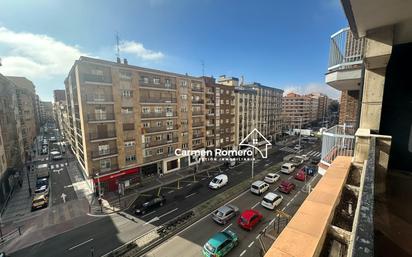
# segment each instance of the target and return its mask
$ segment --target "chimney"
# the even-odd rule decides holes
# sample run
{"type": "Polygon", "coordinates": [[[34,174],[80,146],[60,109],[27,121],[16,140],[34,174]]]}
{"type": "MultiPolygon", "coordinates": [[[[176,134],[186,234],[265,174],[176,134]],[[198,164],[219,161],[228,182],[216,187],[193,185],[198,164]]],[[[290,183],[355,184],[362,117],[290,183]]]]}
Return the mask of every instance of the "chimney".
{"type": "Polygon", "coordinates": [[[127,59],[125,57],[123,60],[125,65],[126,64],[127,66],[128,62],[127,59]]]}
{"type": "Polygon", "coordinates": [[[120,64],[121,62],[121,60],[118,56],[117,58],[117,63],[120,64]]]}

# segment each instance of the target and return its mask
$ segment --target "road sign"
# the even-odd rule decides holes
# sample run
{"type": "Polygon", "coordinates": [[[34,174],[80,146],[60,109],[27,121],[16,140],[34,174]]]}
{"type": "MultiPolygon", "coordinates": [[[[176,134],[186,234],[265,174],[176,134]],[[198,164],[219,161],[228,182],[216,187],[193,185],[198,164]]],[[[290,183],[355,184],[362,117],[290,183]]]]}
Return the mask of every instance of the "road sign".
{"type": "Polygon", "coordinates": [[[66,202],[66,197],[67,195],[63,193],[62,193],[61,197],[64,203],[66,202]]]}

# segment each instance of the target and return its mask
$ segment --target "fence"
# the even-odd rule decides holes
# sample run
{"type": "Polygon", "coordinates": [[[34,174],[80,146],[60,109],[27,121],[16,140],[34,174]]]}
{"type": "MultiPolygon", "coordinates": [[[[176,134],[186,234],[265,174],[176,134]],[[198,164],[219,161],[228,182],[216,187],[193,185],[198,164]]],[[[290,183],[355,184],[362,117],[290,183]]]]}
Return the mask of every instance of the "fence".
{"type": "Polygon", "coordinates": [[[355,143],[355,127],[351,125],[337,125],[325,131],[322,135],[322,141],[321,162],[329,167],[333,161],[338,156],[353,156],[355,143]]]}

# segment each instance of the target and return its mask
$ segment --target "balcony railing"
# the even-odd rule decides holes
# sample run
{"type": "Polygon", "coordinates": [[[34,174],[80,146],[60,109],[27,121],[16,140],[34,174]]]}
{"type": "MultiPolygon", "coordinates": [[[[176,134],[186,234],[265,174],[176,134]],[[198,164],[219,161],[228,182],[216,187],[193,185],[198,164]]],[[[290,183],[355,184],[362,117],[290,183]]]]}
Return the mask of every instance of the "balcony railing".
{"type": "Polygon", "coordinates": [[[151,133],[165,131],[174,130],[178,129],[178,126],[176,125],[173,125],[169,126],[153,127],[148,128],[144,128],[144,132],[147,133],[151,133]]]}
{"type": "Polygon", "coordinates": [[[141,114],[141,118],[162,118],[162,117],[166,118],[171,117],[175,117],[177,116],[177,112],[151,112],[149,113],[143,113],[141,114]]]}
{"type": "Polygon", "coordinates": [[[192,104],[203,104],[204,102],[204,100],[202,99],[198,99],[200,100],[192,100],[192,104]]]}
{"type": "Polygon", "coordinates": [[[100,103],[107,102],[113,102],[113,96],[111,95],[86,95],[86,102],[96,102],[100,103]]]}
{"type": "Polygon", "coordinates": [[[150,162],[163,159],[173,156],[175,156],[175,153],[173,152],[169,152],[171,153],[164,152],[166,153],[159,154],[155,154],[151,156],[148,156],[144,157],[144,163],[150,162]]]}
{"type": "Polygon", "coordinates": [[[88,114],[87,115],[87,121],[106,121],[115,120],[114,115],[114,113],[90,113],[88,114]]]}
{"type": "Polygon", "coordinates": [[[178,137],[174,137],[170,139],[154,140],[150,142],[143,143],[142,146],[147,148],[150,147],[154,147],[164,145],[176,143],[178,142],[178,137]]]}
{"type": "Polygon", "coordinates": [[[193,87],[192,86],[192,91],[195,92],[202,92],[205,90],[203,88],[193,87]]]}
{"type": "Polygon", "coordinates": [[[197,116],[202,115],[205,113],[202,111],[192,111],[192,115],[197,116]]]}
{"type": "Polygon", "coordinates": [[[90,140],[96,140],[103,139],[116,138],[116,132],[114,131],[106,131],[108,132],[94,133],[89,133],[89,136],[90,140]]]}
{"type": "Polygon", "coordinates": [[[192,125],[192,127],[203,127],[204,126],[204,122],[194,122],[192,125]]]}
{"type": "Polygon", "coordinates": [[[177,101],[177,99],[175,98],[140,98],[140,102],[143,103],[176,103],[177,101]]]}
{"type": "Polygon", "coordinates": [[[362,64],[364,55],[364,51],[365,39],[363,38],[356,39],[349,28],[346,28],[339,31],[331,36],[329,58],[328,71],[343,69],[345,69],[358,66],[362,64]]]}
{"type": "Polygon", "coordinates": [[[149,81],[149,83],[146,83],[142,80],[140,80],[139,83],[140,83],[140,87],[152,88],[167,89],[175,90],[176,88],[176,84],[172,83],[164,83],[156,84],[152,82],[154,81],[149,81]]]}
{"type": "Polygon", "coordinates": [[[109,149],[105,151],[92,151],[91,154],[92,158],[98,158],[102,157],[109,156],[117,154],[117,149],[109,149]]]}
{"type": "Polygon", "coordinates": [[[83,81],[87,82],[104,83],[112,83],[112,80],[110,76],[99,75],[89,74],[83,74],[82,77],[83,77],[83,81]]]}
{"type": "Polygon", "coordinates": [[[194,150],[201,149],[199,148],[204,148],[204,144],[202,142],[201,144],[193,145],[192,148],[194,150]]]}
{"type": "Polygon", "coordinates": [[[323,132],[322,137],[322,141],[321,162],[329,167],[333,161],[338,156],[353,156],[354,152],[355,140],[355,127],[351,125],[337,125],[323,132]]]}
{"type": "Polygon", "coordinates": [[[204,133],[194,133],[192,137],[193,137],[193,139],[204,137],[204,133]]]}

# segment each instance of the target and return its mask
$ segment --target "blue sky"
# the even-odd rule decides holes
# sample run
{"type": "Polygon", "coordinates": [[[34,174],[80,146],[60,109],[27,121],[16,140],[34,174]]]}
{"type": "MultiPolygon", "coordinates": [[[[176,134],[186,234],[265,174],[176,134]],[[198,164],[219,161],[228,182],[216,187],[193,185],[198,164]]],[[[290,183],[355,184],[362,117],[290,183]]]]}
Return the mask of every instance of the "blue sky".
{"type": "Polygon", "coordinates": [[[120,56],[128,59],[131,64],[198,76],[202,75],[202,59],[205,64],[205,75],[212,75],[216,77],[223,74],[239,77],[243,75],[247,82],[255,81],[270,86],[303,92],[314,91],[323,91],[336,98],[339,93],[324,84],[324,76],[327,66],[330,35],[348,25],[338,0],[287,1],[199,0],[143,0],[137,1],[73,0],[67,1],[47,0],[3,0],[0,4],[0,55],[3,64],[0,68],[0,74],[25,76],[33,81],[41,98],[45,100],[52,100],[52,89],[64,88],[63,81],[75,59],[83,54],[111,60],[115,60],[115,32],[119,33],[122,49],[120,56]]]}

